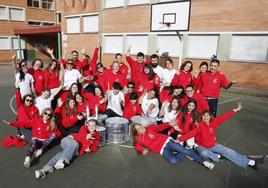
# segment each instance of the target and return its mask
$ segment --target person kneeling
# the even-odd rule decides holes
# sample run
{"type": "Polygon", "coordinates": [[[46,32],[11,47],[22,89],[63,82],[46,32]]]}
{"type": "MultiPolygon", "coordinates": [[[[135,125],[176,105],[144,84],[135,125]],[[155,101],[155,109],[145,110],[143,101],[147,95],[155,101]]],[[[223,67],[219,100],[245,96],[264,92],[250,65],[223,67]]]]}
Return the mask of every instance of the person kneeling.
{"type": "Polygon", "coordinates": [[[51,173],[56,169],[63,169],[65,166],[70,164],[72,160],[73,160],[79,155],[81,155],[86,152],[87,153],[93,152],[97,151],[100,139],[99,133],[96,130],[96,120],[92,119],[88,121],[87,120],[86,125],[82,126],[78,133],[75,133],[63,138],[61,141],[61,145],[62,151],[56,154],[42,169],[38,170],[35,171],[35,174],[36,178],[44,178],[46,174],[47,173],[51,173]]]}

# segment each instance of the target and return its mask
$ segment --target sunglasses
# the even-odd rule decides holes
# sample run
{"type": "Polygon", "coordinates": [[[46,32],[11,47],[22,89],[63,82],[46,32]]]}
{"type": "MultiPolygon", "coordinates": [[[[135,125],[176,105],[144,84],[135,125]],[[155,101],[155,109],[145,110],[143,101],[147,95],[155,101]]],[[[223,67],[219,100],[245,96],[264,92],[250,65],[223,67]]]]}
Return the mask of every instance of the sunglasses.
{"type": "Polygon", "coordinates": [[[73,65],[73,63],[65,63],[68,65],[73,65]]]}
{"type": "Polygon", "coordinates": [[[53,115],[51,113],[44,112],[44,115],[48,115],[46,116],[50,117],[53,115]]]}
{"type": "Polygon", "coordinates": [[[128,88],[132,88],[133,89],[135,87],[131,86],[127,86],[128,88]]]}
{"type": "Polygon", "coordinates": [[[27,99],[24,101],[29,102],[33,102],[33,100],[31,99],[27,99]]]}
{"type": "Polygon", "coordinates": [[[97,69],[102,68],[104,67],[102,66],[97,66],[97,69]]]}
{"type": "Polygon", "coordinates": [[[26,64],[22,64],[21,67],[26,67],[26,64]]]}

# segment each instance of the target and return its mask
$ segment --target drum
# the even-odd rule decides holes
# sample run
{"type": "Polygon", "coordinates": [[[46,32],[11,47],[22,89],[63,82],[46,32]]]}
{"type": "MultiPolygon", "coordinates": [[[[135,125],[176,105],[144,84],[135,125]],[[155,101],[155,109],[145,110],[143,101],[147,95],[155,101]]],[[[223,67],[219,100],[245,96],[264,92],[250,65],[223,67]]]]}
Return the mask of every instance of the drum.
{"type": "Polygon", "coordinates": [[[109,117],[105,114],[98,114],[97,123],[100,127],[101,126],[105,127],[105,120],[109,117]]]}
{"type": "Polygon", "coordinates": [[[106,120],[106,125],[107,131],[108,137],[107,135],[107,140],[109,143],[118,144],[124,143],[128,141],[129,139],[129,124],[128,126],[129,121],[127,119],[119,117],[112,117],[107,119],[106,120]]]}
{"type": "Polygon", "coordinates": [[[100,135],[100,141],[99,146],[105,146],[106,144],[106,128],[101,126],[96,126],[96,130],[100,135]]]}

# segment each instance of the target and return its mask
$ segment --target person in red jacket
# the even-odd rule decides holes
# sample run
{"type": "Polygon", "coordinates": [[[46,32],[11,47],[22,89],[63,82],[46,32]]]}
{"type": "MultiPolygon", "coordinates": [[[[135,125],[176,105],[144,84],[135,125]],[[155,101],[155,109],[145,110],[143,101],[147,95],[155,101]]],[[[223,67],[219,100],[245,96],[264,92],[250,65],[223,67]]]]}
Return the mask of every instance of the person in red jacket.
{"type": "Polygon", "coordinates": [[[211,163],[200,157],[195,153],[191,150],[189,150],[180,145],[180,144],[176,142],[166,135],[159,133],[160,132],[168,128],[169,127],[168,123],[164,123],[166,124],[154,125],[150,125],[147,127],[145,127],[139,124],[135,124],[134,127],[133,131],[134,147],[138,152],[144,154],[142,155],[146,155],[149,151],[162,155],[164,159],[168,162],[172,164],[174,164],[178,162],[184,158],[186,156],[187,156],[193,159],[199,163],[210,169],[213,169],[214,165],[215,164],[211,163]]]}
{"type": "Polygon", "coordinates": [[[131,47],[130,45],[127,51],[126,58],[126,59],[130,66],[131,70],[131,80],[136,83],[137,83],[138,79],[140,75],[143,71],[143,67],[145,64],[149,64],[149,63],[145,61],[145,57],[144,53],[140,52],[137,53],[137,60],[134,60],[130,55],[131,47]]]}
{"type": "Polygon", "coordinates": [[[179,97],[181,100],[182,105],[184,105],[185,104],[184,99],[185,101],[185,96],[183,87],[181,86],[172,86],[168,89],[165,89],[161,91],[160,90],[159,98],[161,103],[167,102],[165,101],[171,102],[171,100],[175,97],[179,97]]]}
{"type": "Polygon", "coordinates": [[[35,171],[35,176],[37,179],[40,178],[44,178],[46,175],[46,173],[51,173],[56,169],[63,169],[66,165],[70,165],[70,164],[76,157],[86,153],[96,152],[98,150],[98,146],[100,141],[100,137],[99,134],[96,130],[96,121],[92,119],[87,122],[86,121],[86,125],[82,126],[79,132],[75,134],[72,134],[66,137],[61,140],[61,145],[62,151],[58,153],[50,160],[49,160],[47,164],[43,166],[43,168],[35,171]]]}
{"type": "Polygon", "coordinates": [[[126,89],[124,91],[125,103],[128,104],[126,103],[130,102],[130,93],[134,92],[135,90],[135,83],[131,81],[132,82],[128,82],[126,89]]]}
{"type": "Polygon", "coordinates": [[[197,88],[200,81],[200,79],[203,73],[207,72],[208,70],[208,63],[204,61],[205,62],[202,62],[199,66],[199,70],[194,73],[192,85],[196,88],[197,88]]]}
{"type": "Polygon", "coordinates": [[[216,139],[216,133],[217,129],[222,123],[231,118],[234,114],[242,109],[243,105],[239,102],[237,107],[215,118],[213,116],[210,111],[206,110],[201,113],[201,120],[196,126],[193,130],[184,135],[179,137],[179,141],[183,141],[193,137],[195,138],[195,141],[198,146],[194,148],[201,156],[212,159],[214,161],[218,162],[220,157],[222,156],[233,162],[239,166],[245,168],[249,166],[253,167],[254,169],[258,169],[258,165],[263,162],[264,158],[263,157],[259,159],[255,160],[250,159],[227,147],[218,143],[216,139]]]}
{"type": "MultiPolygon", "coordinates": [[[[198,121],[197,104],[196,100],[194,99],[190,99],[183,108],[182,110],[175,121],[170,121],[170,124],[173,125],[173,126],[169,132],[168,133],[169,135],[173,135],[171,136],[177,138],[180,137],[182,135],[186,134],[193,129],[193,124],[198,121]]],[[[186,142],[185,143],[187,148],[193,148],[194,144],[194,138],[193,138],[186,140],[186,142]]],[[[183,144],[183,142],[180,143],[183,144]]]]}
{"type": "Polygon", "coordinates": [[[139,97],[137,93],[136,92],[132,92],[129,97],[129,101],[124,108],[123,113],[123,117],[129,120],[134,116],[137,115],[141,115],[143,114],[140,104],[138,103],[138,99],[139,97]]]}
{"type": "MultiPolygon", "coordinates": [[[[32,120],[39,115],[39,111],[37,107],[34,104],[34,96],[31,94],[29,94],[25,95],[21,100],[21,96],[19,90],[17,90],[16,93],[16,98],[17,116],[17,120],[20,121],[28,120],[32,120]]],[[[32,129],[30,128],[20,128],[19,130],[19,134],[22,134],[24,138],[23,139],[28,142],[30,142],[32,137],[32,129]]]]}
{"type": "Polygon", "coordinates": [[[26,128],[32,128],[32,139],[28,149],[27,148],[27,153],[25,158],[24,165],[28,169],[31,165],[31,161],[40,156],[48,147],[51,143],[55,141],[56,137],[60,135],[59,132],[57,133],[58,130],[54,121],[52,118],[53,114],[53,110],[50,108],[45,108],[42,113],[40,117],[37,117],[32,120],[26,120],[9,122],[5,120],[2,121],[7,124],[15,127],[26,128]]]}
{"type": "MultiPolygon", "coordinates": [[[[122,54],[120,53],[116,53],[115,56],[115,61],[119,62],[119,67],[120,67],[119,69],[120,73],[124,76],[123,77],[127,79],[127,77],[129,69],[127,65],[123,62],[122,58],[122,54]]],[[[113,65],[113,64],[111,64],[110,67],[111,70],[113,65]]]]}
{"type": "Polygon", "coordinates": [[[38,59],[33,60],[32,65],[32,69],[31,67],[28,71],[28,73],[32,75],[35,81],[34,83],[35,93],[33,93],[37,96],[39,96],[42,92],[44,88],[44,83],[45,77],[43,69],[42,71],[43,65],[43,61],[41,59],[37,58],[38,59]]]}
{"type": "Polygon", "coordinates": [[[56,60],[52,60],[49,64],[47,68],[45,69],[44,74],[44,88],[46,88],[50,89],[51,93],[54,94],[58,87],[61,85],[60,74],[59,68],[56,60]]]}
{"type": "Polygon", "coordinates": [[[225,75],[217,70],[219,69],[220,61],[217,59],[213,58],[211,61],[210,66],[210,71],[203,73],[201,77],[200,76],[200,81],[198,85],[197,92],[199,92],[205,97],[206,97],[209,107],[209,108],[215,118],[217,114],[217,109],[218,99],[220,96],[220,89],[222,88],[227,89],[231,87],[232,85],[238,83],[236,82],[238,81],[234,80],[230,82],[229,83],[225,75]]]}
{"type": "Polygon", "coordinates": [[[114,61],[112,65],[112,69],[107,71],[104,76],[105,78],[104,91],[105,92],[112,89],[111,87],[114,82],[116,82],[120,83],[120,84],[123,88],[127,85],[127,81],[123,74],[121,74],[119,64],[119,62],[115,61],[114,61]]]}
{"type": "MultiPolygon", "coordinates": [[[[97,63],[96,67],[96,71],[95,75],[96,77],[96,81],[97,85],[101,86],[103,88],[107,86],[107,84],[105,82],[105,76],[104,76],[108,70],[108,69],[104,67],[102,63],[97,63]]],[[[110,85],[109,84],[108,89],[111,89],[112,86],[110,85]]]]}
{"type": "Polygon", "coordinates": [[[142,94],[144,91],[148,91],[154,88],[156,88],[158,91],[160,87],[160,79],[158,75],[153,71],[152,65],[148,64],[145,64],[143,68],[143,73],[140,74],[137,83],[138,92],[142,94]]]}
{"type": "Polygon", "coordinates": [[[187,86],[186,87],[186,96],[188,96],[184,99],[186,99],[186,103],[189,99],[195,99],[197,103],[197,113],[200,113],[205,110],[209,110],[209,107],[207,101],[203,95],[199,93],[195,92],[195,89],[193,85],[189,85],[187,86]]]}
{"type": "Polygon", "coordinates": [[[184,90],[186,86],[191,84],[192,80],[192,76],[191,72],[193,69],[193,65],[191,61],[185,61],[180,67],[180,69],[174,76],[172,80],[170,85],[173,86],[180,85],[184,87],[184,90]]]}
{"type": "Polygon", "coordinates": [[[77,107],[74,99],[68,99],[65,105],[63,107],[63,102],[59,100],[56,108],[54,112],[54,113],[56,117],[58,126],[63,136],[66,136],[72,133],[77,133],[81,127],[84,123],[84,116],[82,113],[78,113],[77,107]]]}

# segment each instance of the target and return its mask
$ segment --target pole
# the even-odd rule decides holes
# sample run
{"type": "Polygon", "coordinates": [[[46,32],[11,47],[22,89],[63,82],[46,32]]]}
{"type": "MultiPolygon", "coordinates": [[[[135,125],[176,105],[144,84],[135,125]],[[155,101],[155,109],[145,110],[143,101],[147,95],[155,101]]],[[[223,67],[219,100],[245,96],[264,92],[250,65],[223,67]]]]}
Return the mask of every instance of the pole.
{"type": "Polygon", "coordinates": [[[182,41],[183,37],[182,39],[183,36],[178,32],[180,31],[176,31],[178,38],[179,36],[180,42],[180,49],[179,62],[179,69],[182,63],[182,59],[183,49],[183,39],[182,41]]]}
{"type": "Polygon", "coordinates": [[[57,52],[59,61],[61,58],[62,60],[62,45],[61,38],[61,34],[59,31],[57,34],[57,52]]]}
{"type": "Polygon", "coordinates": [[[19,55],[19,60],[22,60],[22,56],[21,45],[21,39],[19,34],[18,37],[18,41],[19,55]]]}

